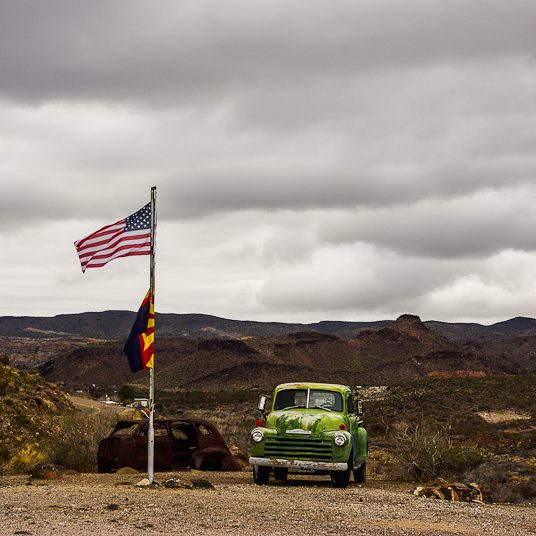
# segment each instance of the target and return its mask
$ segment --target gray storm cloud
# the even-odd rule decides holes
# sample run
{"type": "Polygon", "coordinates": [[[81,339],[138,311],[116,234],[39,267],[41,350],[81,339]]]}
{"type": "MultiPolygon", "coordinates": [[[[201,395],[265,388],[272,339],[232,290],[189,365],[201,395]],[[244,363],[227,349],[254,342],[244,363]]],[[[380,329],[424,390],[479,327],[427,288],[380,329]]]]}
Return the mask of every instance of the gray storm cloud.
{"type": "Polygon", "coordinates": [[[196,311],[245,318],[317,320],[327,317],[362,318],[391,317],[406,311],[440,319],[502,319],[504,312],[530,315],[536,292],[534,277],[536,166],[533,137],[536,120],[536,3],[525,0],[440,1],[436,0],[291,1],[105,1],[2,2],[0,15],[0,229],[10,262],[0,274],[12,283],[0,303],[23,303],[40,311],[55,303],[59,313],[83,309],[113,308],[109,298],[117,294],[120,308],[134,307],[124,297],[132,286],[123,275],[123,269],[144,289],[144,267],[124,262],[85,278],[83,290],[77,290],[78,272],[71,274],[72,241],[140,208],[151,185],[158,185],[160,284],[163,308],[171,312],[196,311]],[[63,304],[49,298],[54,296],[65,296],[63,304]]]}
{"type": "Polygon", "coordinates": [[[260,301],[275,308],[279,307],[285,310],[336,311],[372,311],[376,314],[388,311],[391,316],[395,311],[416,309],[427,295],[439,287],[452,284],[466,271],[475,267],[475,263],[469,262],[459,264],[429,259],[407,258],[387,250],[364,244],[353,247],[325,247],[317,250],[312,263],[307,268],[290,266],[281,271],[261,288],[258,295],[260,301]]]}
{"type": "Polygon", "coordinates": [[[411,2],[369,1],[314,2],[238,2],[217,3],[200,0],[193,2],[168,2],[132,1],[126,10],[124,3],[117,0],[108,2],[54,1],[47,2],[4,2],[0,21],[2,92],[12,99],[38,102],[61,99],[184,103],[217,100],[246,86],[265,91],[272,87],[305,87],[316,81],[336,77],[348,82],[357,74],[377,70],[423,69],[433,64],[520,56],[529,60],[535,44],[533,25],[536,15],[536,6],[531,2],[516,0],[506,3],[498,0],[458,1],[446,2],[423,0],[411,2]]]}
{"type": "Polygon", "coordinates": [[[335,244],[366,242],[379,245],[407,255],[443,258],[470,257],[485,257],[503,249],[536,250],[536,236],[533,230],[536,226],[536,214],[532,203],[534,188],[523,188],[518,190],[488,191],[468,197],[447,201],[427,201],[396,208],[345,212],[327,217],[319,226],[320,241],[335,244]]]}

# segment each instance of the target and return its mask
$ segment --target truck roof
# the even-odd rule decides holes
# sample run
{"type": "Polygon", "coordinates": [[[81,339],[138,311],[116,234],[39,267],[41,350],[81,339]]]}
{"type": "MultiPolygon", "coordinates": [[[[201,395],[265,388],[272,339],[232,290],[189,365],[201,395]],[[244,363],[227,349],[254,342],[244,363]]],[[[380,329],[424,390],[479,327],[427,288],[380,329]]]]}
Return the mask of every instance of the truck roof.
{"type": "Polygon", "coordinates": [[[293,382],[291,383],[286,383],[278,385],[275,390],[278,391],[284,389],[308,389],[328,390],[341,391],[345,392],[347,391],[351,391],[351,388],[348,386],[340,384],[322,383],[312,382],[293,382]]]}

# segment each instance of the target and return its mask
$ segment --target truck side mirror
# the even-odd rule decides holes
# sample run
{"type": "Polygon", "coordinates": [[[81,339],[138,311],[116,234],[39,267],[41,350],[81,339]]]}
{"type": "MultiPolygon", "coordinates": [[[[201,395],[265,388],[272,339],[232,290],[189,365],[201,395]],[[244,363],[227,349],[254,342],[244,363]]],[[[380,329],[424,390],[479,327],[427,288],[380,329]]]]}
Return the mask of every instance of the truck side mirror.
{"type": "Polygon", "coordinates": [[[356,409],[356,414],[359,416],[363,414],[363,405],[362,400],[360,397],[360,391],[364,387],[360,385],[356,385],[358,386],[355,386],[353,392],[354,392],[353,397],[354,406],[356,409]]]}
{"type": "Polygon", "coordinates": [[[265,395],[261,395],[258,402],[258,406],[257,407],[259,411],[264,412],[266,405],[266,404],[268,397],[265,395]]]}

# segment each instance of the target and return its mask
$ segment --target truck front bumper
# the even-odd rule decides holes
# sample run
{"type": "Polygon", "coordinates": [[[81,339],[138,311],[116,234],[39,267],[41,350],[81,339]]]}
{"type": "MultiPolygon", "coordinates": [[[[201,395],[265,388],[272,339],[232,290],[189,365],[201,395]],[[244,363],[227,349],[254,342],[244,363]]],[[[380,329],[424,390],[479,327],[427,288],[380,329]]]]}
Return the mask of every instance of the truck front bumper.
{"type": "Polygon", "coordinates": [[[323,471],[345,471],[349,468],[347,463],[342,463],[326,462],[302,460],[294,460],[270,458],[250,457],[248,462],[253,465],[276,467],[282,467],[290,469],[294,469],[308,471],[322,470],[323,471]]]}

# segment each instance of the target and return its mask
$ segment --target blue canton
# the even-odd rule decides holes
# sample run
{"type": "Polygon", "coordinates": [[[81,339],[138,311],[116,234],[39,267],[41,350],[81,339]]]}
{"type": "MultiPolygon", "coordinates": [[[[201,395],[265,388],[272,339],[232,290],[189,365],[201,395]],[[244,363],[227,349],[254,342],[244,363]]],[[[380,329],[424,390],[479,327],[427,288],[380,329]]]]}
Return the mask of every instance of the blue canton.
{"type": "Polygon", "coordinates": [[[151,223],[151,210],[150,203],[149,203],[138,211],[130,216],[126,217],[126,224],[125,231],[135,231],[145,229],[150,229],[151,223]]]}

